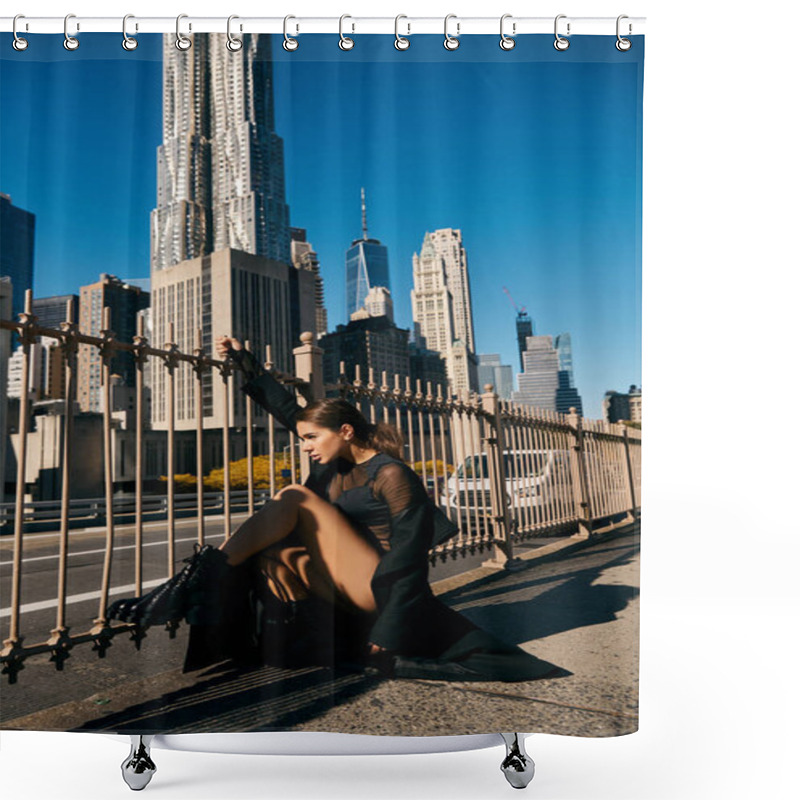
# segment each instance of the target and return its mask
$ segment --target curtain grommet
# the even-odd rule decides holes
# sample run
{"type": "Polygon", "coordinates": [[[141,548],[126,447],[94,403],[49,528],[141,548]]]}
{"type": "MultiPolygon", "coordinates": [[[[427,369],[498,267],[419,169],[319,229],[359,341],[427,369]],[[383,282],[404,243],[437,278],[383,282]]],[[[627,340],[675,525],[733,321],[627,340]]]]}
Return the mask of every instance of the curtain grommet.
{"type": "MultiPolygon", "coordinates": [[[[180,32],[180,23],[183,18],[188,18],[188,14],[180,14],[176,19],[176,36],[175,45],[178,50],[182,51],[186,51],[190,49],[192,45],[192,40],[180,32]]],[[[190,31],[191,29],[191,23],[190,25],[190,31]]]]}
{"type": "Polygon", "coordinates": [[[234,19],[239,19],[238,15],[232,15],[228,17],[227,24],[227,38],[226,47],[231,52],[238,52],[242,50],[243,46],[243,41],[241,38],[233,36],[231,29],[231,24],[234,19]]]}
{"type": "MultiPolygon", "coordinates": [[[[28,40],[18,35],[17,30],[17,21],[20,19],[25,19],[25,15],[19,14],[14,16],[12,26],[13,39],[12,46],[16,51],[20,52],[24,51],[28,48],[29,44],[28,40]]],[[[26,24],[26,31],[27,29],[27,22],[26,24]]]]}
{"type": "MultiPolygon", "coordinates": [[[[554,44],[554,48],[559,51],[562,52],[566,51],[570,46],[570,42],[568,38],[562,37],[559,33],[559,20],[567,18],[568,15],[560,14],[555,17],[554,26],[554,33],[555,37],[554,44]]],[[[567,22],[566,36],[570,35],[571,24],[567,22]]]]}
{"type": "MultiPolygon", "coordinates": [[[[64,40],[63,45],[66,50],[71,51],[77,50],[79,46],[79,42],[77,38],[69,35],[68,27],[70,19],[76,18],[76,14],[66,14],[64,21],[64,40]]],[[[76,25],[76,32],[80,30],[78,22],[76,25]]]]}
{"type": "Polygon", "coordinates": [[[504,24],[506,19],[512,18],[512,14],[503,14],[500,20],[500,38],[499,45],[502,50],[507,51],[513,50],[516,45],[516,42],[513,36],[516,32],[516,25],[512,22],[512,36],[507,36],[504,31],[504,24]]]}
{"type": "Polygon", "coordinates": [[[450,19],[457,18],[457,14],[449,14],[445,17],[444,24],[444,37],[443,46],[450,52],[457,50],[460,44],[458,37],[460,30],[460,23],[456,21],[456,32],[455,36],[451,36],[448,31],[448,24],[450,19]]]}
{"type": "MultiPolygon", "coordinates": [[[[135,19],[134,15],[128,14],[123,17],[122,26],[122,31],[123,37],[121,45],[128,52],[135,50],[138,46],[138,42],[136,38],[127,35],[127,21],[130,19],[135,19]]],[[[135,25],[136,29],[138,30],[138,25],[135,25]]]]}
{"type": "Polygon", "coordinates": [[[292,52],[298,49],[299,45],[298,39],[289,36],[288,31],[288,24],[289,20],[297,19],[292,15],[288,15],[284,17],[283,32],[284,39],[282,43],[283,49],[288,52],[292,52]]]}
{"type": "Polygon", "coordinates": [[[395,38],[394,47],[399,51],[406,51],[410,46],[410,41],[408,37],[410,34],[410,24],[407,24],[408,30],[406,37],[399,36],[399,23],[400,19],[407,19],[407,16],[400,14],[395,19],[395,38]]]}
{"type": "MultiPolygon", "coordinates": [[[[617,40],[615,44],[616,49],[621,52],[626,52],[630,50],[632,46],[631,40],[621,36],[620,29],[620,24],[623,19],[629,19],[628,15],[621,15],[617,18],[616,25],[616,34],[617,40]]],[[[631,35],[632,30],[632,26],[629,22],[628,27],[628,35],[631,35]]]]}
{"type": "MultiPolygon", "coordinates": [[[[355,44],[353,39],[344,35],[343,30],[343,24],[345,19],[352,19],[351,15],[345,14],[340,17],[339,24],[339,41],[338,45],[341,50],[346,51],[352,50],[355,44]]],[[[352,25],[353,31],[354,29],[354,25],[352,25]]]]}

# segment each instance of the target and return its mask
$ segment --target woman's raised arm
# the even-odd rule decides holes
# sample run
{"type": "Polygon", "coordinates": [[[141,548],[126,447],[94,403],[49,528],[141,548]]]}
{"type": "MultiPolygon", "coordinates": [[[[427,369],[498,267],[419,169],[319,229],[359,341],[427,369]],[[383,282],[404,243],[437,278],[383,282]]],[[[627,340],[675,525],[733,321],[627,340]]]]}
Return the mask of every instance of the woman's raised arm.
{"type": "Polygon", "coordinates": [[[269,373],[265,371],[263,367],[252,353],[244,348],[238,340],[232,337],[222,336],[216,339],[217,354],[222,358],[229,358],[241,367],[246,382],[241,390],[250,397],[290,431],[296,433],[296,417],[300,409],[293,394],[289,391],[269,373]]]}

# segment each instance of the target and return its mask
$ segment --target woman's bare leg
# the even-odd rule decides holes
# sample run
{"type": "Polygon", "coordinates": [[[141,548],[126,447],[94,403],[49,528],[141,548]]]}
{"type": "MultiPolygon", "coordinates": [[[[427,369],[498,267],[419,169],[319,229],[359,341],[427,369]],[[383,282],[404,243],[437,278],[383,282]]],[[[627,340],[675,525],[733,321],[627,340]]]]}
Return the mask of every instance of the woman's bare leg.
{"type": "Polygon", "coordinates": [[[332,582],[319,574],[315,568],[308,550],[303,546],[295,546],[283,547],[280,543],[261,553],[258,560],[261,571],[265,577],[272,593],[281,600],[298,601],[305,599],[311,594],[321,598],[332,605],[337,603],[338,598],[332,582]]]}
{"type": "Polygon", "coordinates": [[[309,552],[316,575],[362,611],[373,613],[376,607],[370,584],[381,555],[360,535],[341,511],[303,486],[289,486],[277,494],[275,499],[246,521],[222,547],[231,565],[238,565],[251,556],[283,540],[291,531],[295,530],[309,552]]]}

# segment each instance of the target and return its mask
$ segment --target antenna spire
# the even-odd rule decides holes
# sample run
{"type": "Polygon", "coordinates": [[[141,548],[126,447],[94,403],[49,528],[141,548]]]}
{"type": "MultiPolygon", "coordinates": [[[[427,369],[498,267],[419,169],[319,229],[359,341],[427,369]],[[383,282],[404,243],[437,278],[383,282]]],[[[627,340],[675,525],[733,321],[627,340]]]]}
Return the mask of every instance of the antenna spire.
{"type": "Polygon", "coordinates": [[[363,187],[361,189],[361,198],[362,220],[362,224],[363,238],[365,241],[368,239],[367,224],[366,210],[365,195],[365,191],[363,187]]]}

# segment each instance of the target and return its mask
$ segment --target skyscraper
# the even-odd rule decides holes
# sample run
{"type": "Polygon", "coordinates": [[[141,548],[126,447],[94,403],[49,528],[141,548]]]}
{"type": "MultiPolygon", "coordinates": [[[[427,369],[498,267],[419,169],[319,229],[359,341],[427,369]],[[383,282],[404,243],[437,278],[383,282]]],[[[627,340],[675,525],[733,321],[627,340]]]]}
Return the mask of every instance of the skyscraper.
{"type": "Polygon", "coordinates": [[[445,358],[451,390],[457,393],[474,391],[478,389],[477,362],[474,349],[471,300],[466,252],[462,244],[460,231],[448,228],[426,233],[420,253],[413,255],[414,288],[411,293],[412,312],[415,328],[415,340],[418,346],[442,353],[445,358]]]}
{"type": "Polygon", "coordinates": [[[520,358],[520,370],[523,371],[525,370],[523,355],[526,349],[527,338],[534,335],[533,323],[526,311],[518,311],[516,319],[516,328],[519,354],[520,358]]]}
{"type": "Polygon", "coordinates": [[[315,331],[318,337],[324,336],[327,331],[327,312],[324,301],[324,288],[323,279],[320,273],[320,265],[318,257],[311,244],[307,240],[306,229],[290,227],[292,262],[295,268],[309,271],[314,274],[315,290],[315,305],[316,313],[315,318],[316,324],[315,331]]]}
{"type": "MultiPolygon", "coordinates": [[[[151,217],[152,342],[159,349],[172,340],[184,353],[199,350],[212,357],[214,337],[227,334],[248,342],[259,360],[264,359],[267,344],[272,348],[272,361],[281,372],[293,370],[292,352],[302,331],[318,331],[318,303],[321,287],[312,263],[310,247],[293,265],[288,206],[285,201],[283,143],[275,131],[270,36],[246,33],[242,51],[228,52],[224,34],[196,38],[191,49],[178,53],[172,36],[164,37],[164,141],[158,151],[158,204],[151,217]]],[[[175,428],[181,433],[193,430],[199,390],[206,429],[216,432],[203,441],[213,464],[220,463],[224,400],[224,386],[207,371],[199,382],[189,365],[183,362],[176,370],[175,428]]],[[[153,428],[157,430],[167,428],[167,376],[162,368],[152,369],[153,428]]],[[[245,399],[239,392],[234,393],[232,425],[244,425],[245,399]]],[[[193,445],[187,435],[178,446],[178,463],[190,464],[193,445]]],[[[267,416],[256,410],[256,422],[264,426],[267,416]]]]}
{"type": "Polygon", "coordinates": [[[271,52],[269,35],[243,34],[244,48],[235,54],[226,50],[226,36],[210,35],[195,38],[189,51],[178,51],[171,36],[164,35],[163,56],[164,61],[163,144],[158,148],[157,205],[151,215],[151,268],[153,272],[227,247],[291,264],[288,206],[285,201],[283,141],[275,132],[271,52]]]}
{"type": "Polygon", "coordinates": [[[494,391],[503,399],[510,400],[513,392],[513,375],[511,365],[502,364],[500,354],[479,354],[478,359],[478,375],[479,391],[483,392],[486,384],[494,385],[494,391]]]}
{"type": "Polygon", "coordinates": [[[362,381],[367,382],[369,378],[369,369],[373,368],[374,381],[380,386],[382,379],[382,372],[386,371],[390,388],[394,387],[394,375],[400,376],[402,387],[409,372],[409,331],[398,327],[385,316],[354,318],[346,325],[338,325],[336,331],[328,334],[320,340],[320,346],[323,350],[324,383],[337,384],[340,374],[340,363],[344,362],[346,376],[354,380],[356,364],[360,367],[362,381]]]}
{"type": "Polygon", "coordinates": [[[556,395],[556,411],[567,414],[571,408],[575,408],[578,414],[582,415],[582,401],[575,385],[573,365],[571,338],[570,333],[566,332],[560,334],[555,337],[554,347],[558,355],[559,365],[559,383],[556,395]]]}
{"type": "MultiPolygon", "coordinates": [[[[65,394],[65,366],[62,352],[59,347],[60,341],[46,336],[41,336],[29,346],[28,398],[32,402],[56,399],[63,399],[65,394]]],[[[7,396],[20,399],[22,391],[22,371],[24,355],[20,347],[7,362],[8,379],[7,384],[7,396]]]]}
{"type": "Polygon", "coordinates": [[[472,315],[471,294],[466,250],[463,245],[461,231],[457,229],[446,228],[434,231],[430,236],[436,255],[440,259],[444,269],[447,287],[452,297],[453,329],[454,338],[462,341],[470,353],[475,353],[475,342],[472,315]]]}
{"type": "Polygon", "coordinates": [[[642,393],[641,388],[631,384],[628,393],[622,393],[615,391],[606,391],[603,401],[603,411],[604,417],[608,422],[615,423],[621,421],[630,421],[642,423],[642,393]]]}
{"type": "MultiPolygon", "coordinates": [[[[150,304],[150,295],[139,288],[128,285],[115,276],[102,273],[96,283],[80,287],[80,305],[79,328],[82,333],[98,337],[104,326],[103,321],[104,308],[109,307],[111,328],[119,341],[130,343],[136,333],[138,312],[150,304]]],[[[102,360],[99,348],[81,343],[78,348],[78,401],[82,411],[100,412],[101,408],[102,360]]],[[[120,375],[126,385],[133,386],[135,381],[135,363],[133,352],[117,351],[111,362],[111,372],[120,375]]]]}
{"type": "Polygon", "coordinates": [[[524,370],[518,377],[519,390],[514,393],[514,401],[540,409],[556,411],[556,395],[559,384],[559,363],[558,354],[553,345],[552,337],[548,335],[527,337],[526,348],[523,354],[524,370]]]}
{"type": "Polygon", "coordinates": [[[13,291],[11,310],[12,320],[24,310],[25,292],[33,286],[35,215],[13,205],[9,195],[0,193],[0,277],[10,277],[13,291]]]}
{"type": "Polygon", "coordinates": [[[351,320],[383,316],[387,318],[390,322],[394,322],[394,309],[390,291],[386,288],[377,286],[371,288],[365,299],[363,306],[351,315],[351,320]]]}
{"type": "Polygon", "coordinates": [[[572,353],[571,336],[567,331],[556,336],[554,342],[554,346],[558,354],[559,360],[559,369],[567,374],[570,386],[574,386],[573,359],[572,353]]]}
{"type": "MultiPolygon", "coordinates": [[[[235,250],[225,249],[200,258],[193,259],[170,268],[153,273],[153,344],[162,349],[170,340],[170,323],[174,332],[174,342],[182,352],[192,353],[199,345],[207,355],[212,355],[215,337],[228,334],[250,343],[250,350],[263,362],[267,345],[271,346],[273,364],[281,371],[290,372],[294,368],[292,350],[299,345],[300,332],[315,330],[315,285],[313,273],[275,261],[235,250]]],[[[176,369],[176,430],[191,431],[195,425],[197,379],[189,364],[183,361],[176,369]]],[[[210,373],[204,373],[202,381],[204,424],[209,429],[223,427],[224,390],[222,383],[210,373]]],[[[157,430],[167,428],[167,374],[161,367],[152,369],[153,427],[157,430]]],[[[232,425],[244,425],[245,396],[237,391],[234,395],[232,425]]],[[[263,423],[267,417],[257,408],[256,420],[263,423]]]]}
{"type": "Polygon", "coordinates": [[[558,375],[558,387],[556,393],[556,411],[563,413],[569,413],[573,407],[579,415],[583,416],[582,400],[576,388],[570,385],[569,374],[564,370],[559,370],[558,375]]]}
{"type": "Polygon", "coordinates": [[[361,191],[362,213],[362,238],[353,240],[346,254],[345,272],[346,312],[348,317],[363,306],[367,295],[372,288],[380,286],[391,290],[388,261],[388,250],[379,240],[369,238],[367,226],[365,194],[363,187],[361,191]]]}
{"type": "Polygon", "coordinates": [[[33,303],[33,311],[37,318],[37,324],[42,327],[51,329],[60,330],[60,324],[67,320],[67,310],[69,302],[72,301],[73,315],[73,321],[77,322],[79,318],[80,306],[78,295],[70,294],[64,295],[34,298],[33,303]]]}

